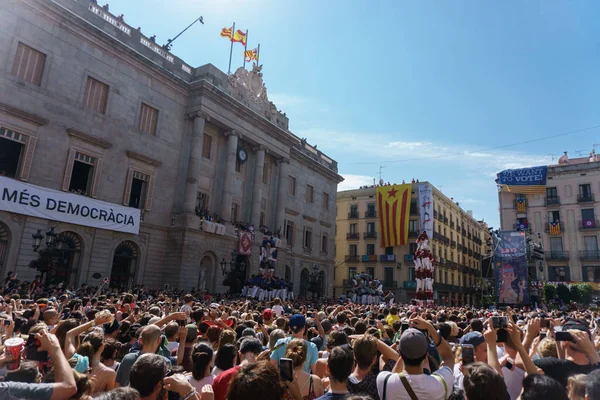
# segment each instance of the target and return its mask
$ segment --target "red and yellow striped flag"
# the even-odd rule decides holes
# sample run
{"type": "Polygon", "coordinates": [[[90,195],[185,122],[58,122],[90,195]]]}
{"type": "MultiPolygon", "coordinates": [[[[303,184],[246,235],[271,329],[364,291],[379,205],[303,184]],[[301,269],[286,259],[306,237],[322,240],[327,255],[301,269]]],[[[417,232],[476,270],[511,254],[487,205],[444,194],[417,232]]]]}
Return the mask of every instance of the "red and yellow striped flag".
{"type": "Polygon", "coordinates": [[[226,27],[222,29],[220,36],[226,38],[232,39],[232,33],[233,29],[232,27],[226,28],[226,27]]]}
{"type": "Polygon", "coordinates": [[[258,60],[258,51],[256,48],[252,50],[246,50],[245,53],[244,52],[246,62],[250,62],[253,60],[258,60]]]}
{"type": "Polygon", "coordinates": [[[387,247],[405,245],[408,241],[409,214],[410,210],[412,184],[404,184],[402,185],[381,186],[376,188],[376,198],[380,221],[381,239],[381,247],[387,247]]]}
{"type": "Polygon", "coordinates": [[[231,40],[234,42],[239,42],[243,45],[246,46],[246,33],[240,30],[236,30],[236,31],[231,40]]]}

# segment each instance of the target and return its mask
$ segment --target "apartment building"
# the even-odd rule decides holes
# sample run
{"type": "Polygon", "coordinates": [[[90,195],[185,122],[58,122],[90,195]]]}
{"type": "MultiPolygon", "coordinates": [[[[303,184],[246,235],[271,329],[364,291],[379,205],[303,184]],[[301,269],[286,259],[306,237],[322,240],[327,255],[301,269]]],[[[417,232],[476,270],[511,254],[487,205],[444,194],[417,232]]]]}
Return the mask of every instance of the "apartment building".
{"type": "Polygon", "coordinates": [[[600,226],[597,215],[600,211],[600,204],[596,197],[600,195],[600,163],[593,152],[590,157],[570,159],[563,155],[558,165],[548,165],[545,194],[529,195],[505,192],[499,192],[501,226],[503,230],[521,229],[528,230],[534,235],[540,238],[544,249],[545,260],[530,266],[530,279],[555,282],[600,282],[600,252],[598,248],[598,237],[600,226]]]}
{"type": "MultiPolygon", "coordinates": [[[[379,237],[379,221],[375,199],[377,187],[373,186],[337,192],[336,241],[335,294],[339,296],[351,287],[350,276],[364,272],[381,281],[385,291],[394,291],[396,300],[404,302],[414,298],[416,285],[413,255],[416,250],[416,239],[422,230],[418,196],[418,183],[414,183],[411,196],[409,231],[409,243],[403,246],[389,247],[385,248],[381,247],[379,237]]],[[[481,261],[486,250],[485,237],[488,232],[486,224],[473,218],[471,212],[463,210],[461,206],[432,185],[433,189],[433,236],[430,240],[432,251],[436,259],[435,266],[434,300],[439,304],[453,305],[474,304],[480,296],[477,287],[477,279],[481,273],[481,261]]]]}

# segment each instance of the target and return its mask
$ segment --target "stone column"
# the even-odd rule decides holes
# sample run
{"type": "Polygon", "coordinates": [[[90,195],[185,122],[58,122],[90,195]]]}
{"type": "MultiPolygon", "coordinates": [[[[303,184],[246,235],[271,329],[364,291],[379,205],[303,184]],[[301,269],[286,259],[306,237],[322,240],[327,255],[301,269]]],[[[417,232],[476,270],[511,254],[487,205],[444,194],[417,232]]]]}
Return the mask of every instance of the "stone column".
{"type": "Polygon", "coordinates": [[[235,168],[237,152],[239,133],[233,130],[225,134],[228,137],[227,142],[227,154],[226,163],[224,171],[224,177],[222,197],[221,212],[220,214],[222,219],[226,221],[231,221],[232,194],[233,176],[235,172],[235,168]]]}
{"type": "Polygon", "coordinates": [[[265,159],[265,147],[260,146],[255,149],[255,162],[254,179],[252,197],[251,219],[251,223],[258,229],[260,222],[260,217],[262,194],[263,175],[265,159]]]}
{"type": "Polygon", "coordinates": [[[289,159],[285,158],[278,160],[279,170],[278,185],[276,214],[275,231],[276,232],[280,230],[281,237],[285,237],[285,227],[283,226],[285,217],[285,212],[286,200],[288,188],[288,171],[289,159]]]}
{"type": "Polygon", "coordinates": [[[202,153],[203,141],[205,122],[211,120],[208,116],[200,112],[190,115],[193,120],[193,128],[192,137],[190,145],[190,154],[188,166],[184,202],[184,212],[195,214],[195,210],[198,190],[198,179],[201,173],[202,159],[202,153]]]}

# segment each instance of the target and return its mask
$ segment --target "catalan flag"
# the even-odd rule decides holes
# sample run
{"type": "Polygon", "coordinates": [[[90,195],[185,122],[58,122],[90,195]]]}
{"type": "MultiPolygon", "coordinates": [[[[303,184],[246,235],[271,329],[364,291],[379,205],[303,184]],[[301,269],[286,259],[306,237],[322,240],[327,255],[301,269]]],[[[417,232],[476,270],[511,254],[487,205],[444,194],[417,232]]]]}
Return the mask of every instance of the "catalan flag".
{"type": "Polygon", "coordinates": [[[220,36],[226,38],[232,39],[232,35],[233,29],[232,27],[226,28],[226,27],[222,29],[220,36]]]}
{"type": "Polygon", "coordinates": [[[549,228],[551,236],[552,235],[559,235],[561,232],[560,222],[558,221],[553,221],[555,222],[551,222],[549,228]]]}
{"type": "Polygon", "coordinates": [[[246,44],[246,33],[238,29],[239,30],[236,30],[231,39],[232,42],[238,42],[245,46],[246,44]]]}
{"type": "Polygon", "coordinates": [[[379,186],[376,190],[376,199],[380,221],[381,237],[381,247],[389,247],[403,245],[407,244],[408,240],[409,215],[410,209],[412,184],[405,184],[401,185],[379,186]]]}
{"type": "Polygon", "coordinates": [[[246,50],[244,54],[245,54],[245,58],[246,62],[250,62],[253,60],[258,60],[258,49],[254,48],[256,49],[250,50],[246,50]]]}
{"type": "Polygon", "coordinates": [[[526,212],[527,208],[527,203],[525,198],[523,197],[518,197],[516,200],[516,204],[517,212],[522,213],[526,212]]]}

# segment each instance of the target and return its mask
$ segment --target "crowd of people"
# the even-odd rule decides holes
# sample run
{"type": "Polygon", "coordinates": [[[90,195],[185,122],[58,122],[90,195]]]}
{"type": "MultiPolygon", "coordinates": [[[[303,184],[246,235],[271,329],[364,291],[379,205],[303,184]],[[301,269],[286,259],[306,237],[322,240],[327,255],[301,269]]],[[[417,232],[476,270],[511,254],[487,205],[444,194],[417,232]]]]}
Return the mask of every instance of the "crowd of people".
{"type": "Polygon", "coordinates": [[[273,400],[413,400],[444,399],[493,400],[600,400],[600,317],[588,308],[568,311],[521,308],[498,310],[457,307],[444,307],[389,303],[362,304],[324,299],[267,300],[201,295],[173,290],[148,290],[138,286],[123,294],[84,285],[77,290],[18,281],[13,273],[4,281],[0,318],[4,350],[0,354],[0,399],[54,399],[243,400],[250,399],[273,400]]]}

